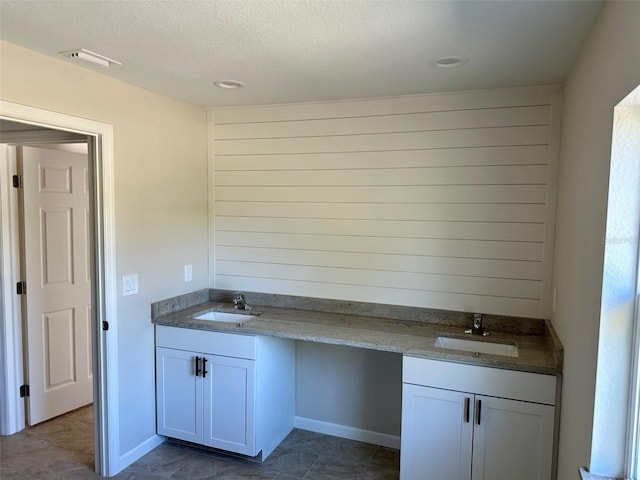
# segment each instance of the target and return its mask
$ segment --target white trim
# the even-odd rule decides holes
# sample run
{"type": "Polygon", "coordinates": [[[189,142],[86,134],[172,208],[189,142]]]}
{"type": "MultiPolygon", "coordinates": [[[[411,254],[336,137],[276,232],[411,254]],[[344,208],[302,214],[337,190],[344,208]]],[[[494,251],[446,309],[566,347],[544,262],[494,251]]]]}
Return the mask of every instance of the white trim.
{"type": "MultiPolygon", "coordinates": [[[[93,290],[96,301],[96,318],[93,341],[95,390],[94,399],[96,442],[95,458],[97,473],[107,476],[116,474],[119,470],[119,453],[117,336],[116,299],[117,301],[115,238],[114,164],[113,145],[113,125],[82,118],[0,100],[0,118],[44,127],[69,131],[97,138],[96,158],[98,166],[94,173],[95,190],[99,197],[95,206],[95,213],[97,268],[93,290]],[[108,333],[99,328],[103,320],[108,321],[110,325],[108,333]]],[[[8,388],[16,388],[18,385],[9,385],[8,388]]],[[[17,370],[20,365],[13,365],[17,370]]]]}
{"type": "Polygon", "coordinates": [[[4,346],[0,366],[0,398],[5,399],[5,407],[0,412],[0,435],[10,435],[23,429],[25,425],[24,401],[20,398],[18,386],[24,384],[23,369],[16,366],[21,366],[23,357],[20,306],[20,299],[15,293],[14,281],[19,275],[18,200],[17,190],[13,188],[11,179],[17,172],[15,148],[0,144],[0,194],[0,221],[2,228],[0,235],[0,310],[4,319],[0,324],[0,344],[4,346]]]}
{"type": "Polygon", "coordinates": [[[208,165],[208,230],[209,240],[208,257],[209,275],[208,284],[210,288],[215,288],[215,196],[215,156],[214,152],[215,144],[215,134],[214,136],[215,125],[214,112],[207,110],[207,143],[208,165]]]}
{"type": "Polygon", "coordinates": [[[400,449],[400,436],[371,431],[317,420],[309,418],[296,416],[294,419],[294,427],[296,428],[338,437],[396,449],[400,449]]]}
{"type": "MultiPolygon", "coordinates": [[[[635,311],[635,317],[633,340],[633,352],[630,381],[629,384],[629,404],[626,461],[625,470],[629,479],[640,479],[640,293],[636,294],[635,311]]],[[[638,278],[640,278],[640,261],[638,269],[639,273],[638,278]]],[[[640,290],[640,281],[636,289],[640,290]]]]}
{"type": "Polygon", "coordinates": [[[555,229],[557,202],[558,170],[559,166],[562,116],[562,90],[560,86],[551,92],[551,121],[550,128],[549,161],[547,173],[547,194],[545,212],[544,248],[542,266],[543,271],[542,281],[540,287],[541,294],[540,311],[540,318],[551,318],[554,306],[553,297],[553,263],[555,235],[555,229]]]}
{"type": "Polygon", "coordinates": [[[142,442],[138,445],[121,456],[119,460],[119,464],[124,467],[129,465],[136,461],[154,449],[165,441],[165,436],[154,435],[153,436],[142,442]]]}

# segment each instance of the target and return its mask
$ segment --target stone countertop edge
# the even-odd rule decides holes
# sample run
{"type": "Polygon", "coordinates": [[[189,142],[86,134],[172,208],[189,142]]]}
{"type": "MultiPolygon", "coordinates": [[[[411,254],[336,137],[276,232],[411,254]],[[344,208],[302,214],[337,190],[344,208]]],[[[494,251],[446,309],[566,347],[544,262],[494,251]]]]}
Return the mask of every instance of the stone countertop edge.
{"type": "Polygon", "coordinates": [[[435,348],[435,339],[439,334],[459,335],[472,324],[472,313],[458,312],[412,307],[245,292],[247,304],[252,306],[256,317],[241,324],[197,320],[191,317],[203,312],[233,310],[232,291],[205,289],[153,303],[151,307],[151,319],[153,324],[185,328],[234,333],[271,336],[399,353],[411,356],[537,373],[560,375],[562,370],[563,348],[549,320],[485,315],[485,329],[492,333],[486,340],[514,340],[518,342],[519,358],[435,348]]]}

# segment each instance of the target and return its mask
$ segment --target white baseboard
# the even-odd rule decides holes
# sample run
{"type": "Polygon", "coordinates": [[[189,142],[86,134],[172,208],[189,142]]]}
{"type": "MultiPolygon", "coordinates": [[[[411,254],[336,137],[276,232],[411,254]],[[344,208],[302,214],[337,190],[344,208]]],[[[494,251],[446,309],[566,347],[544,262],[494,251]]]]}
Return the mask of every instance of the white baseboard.
{"type": "Polygon", "coordinates": [[[137,446],[127,452],[119,458],[119,467],[118,472],[111,472],[111,475],[115,475],[154,449],[165,441],[165,437],[158,435],[154,435],[137,446]]]}
{"type": "Polygon", "coordinates": [[[296,416],[294,420],[294,427],[301,429],[334,436],[368,443],[396,449],[400,449],[400,438],[399,436],[382,433],[331,423],[321,421],[304,417],[300,417],[296,416]]]}

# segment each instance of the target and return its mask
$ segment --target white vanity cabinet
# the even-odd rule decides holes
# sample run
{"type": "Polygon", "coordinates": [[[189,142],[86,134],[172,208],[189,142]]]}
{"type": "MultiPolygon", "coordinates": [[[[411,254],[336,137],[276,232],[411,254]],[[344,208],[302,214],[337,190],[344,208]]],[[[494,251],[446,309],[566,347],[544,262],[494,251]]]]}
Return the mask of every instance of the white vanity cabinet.
{"type": "Polygon", "coordinates": [[[553,474],[553,456],[555,409],[557,380],[555,376],[521,372],[410,357],[404,356],[403,361],[403,391],[400,480],[422,480],[426,479],[453,480],[550,480],[553,474]]]}
{"type": "Polygon", "coordinates": [[[265,459],[293,428],[294,406],[294,370],[295,348],[293,342],[285,339],[161,326],[156,326],[156,382],[157,434],[254,457],[261,452],[265,459]]]}

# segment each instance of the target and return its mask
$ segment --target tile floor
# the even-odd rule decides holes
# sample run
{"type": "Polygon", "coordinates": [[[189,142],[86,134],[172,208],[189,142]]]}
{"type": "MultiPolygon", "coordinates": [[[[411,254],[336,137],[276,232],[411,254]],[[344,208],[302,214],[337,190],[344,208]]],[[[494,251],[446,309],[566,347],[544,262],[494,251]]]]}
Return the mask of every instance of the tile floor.
{"type": "MultiPolygon", "coordinates": [[[[396,450],[295,429],[263,464],[166,442],[146,455],[113,478],[129,480],[204,479],[231,480],[250,479],[261,480],[323,480],[327,479],[362,480],[394,480],[399,478],[399,452],[396,450]]],[[[0,437],[0,476],[2,480],[17,479],[92,479],[99,478],[93,471],[93,409],[88,406],[8,437],[0,437]]]]}

